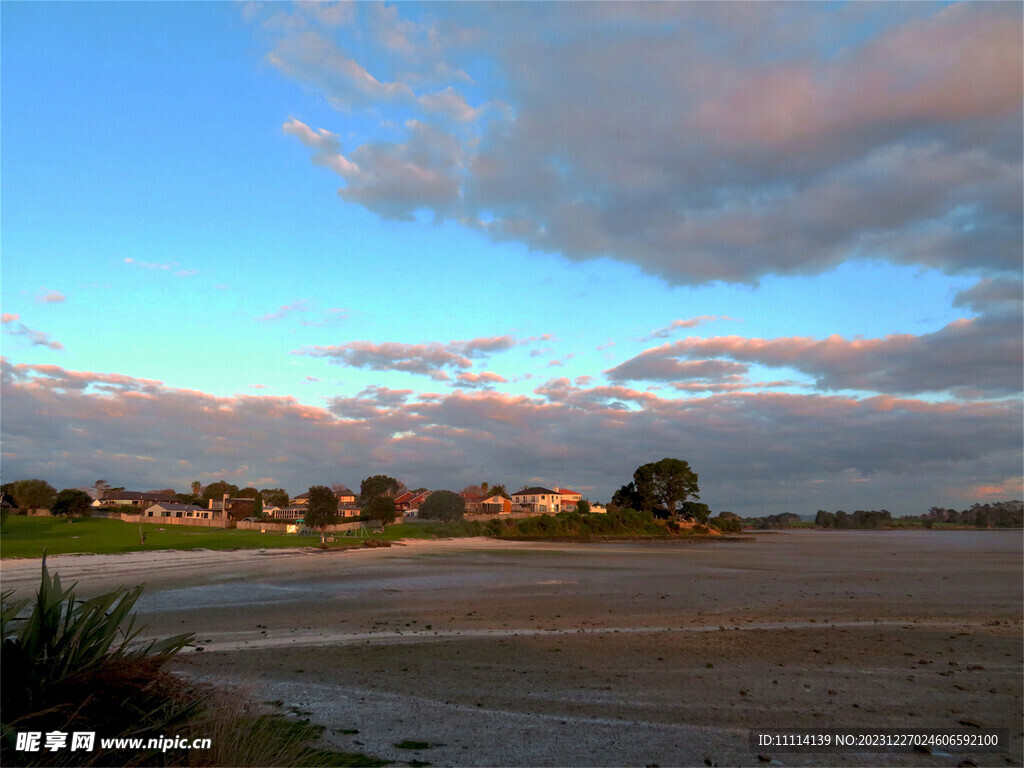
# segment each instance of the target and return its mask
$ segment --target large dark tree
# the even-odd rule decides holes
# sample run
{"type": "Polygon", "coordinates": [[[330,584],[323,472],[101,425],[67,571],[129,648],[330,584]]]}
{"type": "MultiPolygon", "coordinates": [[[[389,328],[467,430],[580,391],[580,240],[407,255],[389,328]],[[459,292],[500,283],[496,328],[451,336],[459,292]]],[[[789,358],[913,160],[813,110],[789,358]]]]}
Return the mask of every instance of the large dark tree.
{"type": "Polygon", "coordinates": [[[281,488],[269,488],[261,490],[261,494],[265,505],[280,507],[282,508],[288,506],[290,497],[287,491],[281,488]]]}
{"type": "Polygon", "coordinates": [[[448,490],[440,490],[432,493],[419,507],[419,516],[423,518],[449,521],[462,519],[465,511],[465,501],[460,495],[448,490]]]}
{"type": "Polygon", "coordinates": [[[319,529],[321,533],[321,546],[326,548],[326,527],[338,522],[338,503],[334,492],[326,486],[312,486],[308,492],[308,500],[305,512],[304,519],[307,526],[319,529]]]}
{"type": "Polygon", "coordinates": [[[384,475],[376,475],[366,478],[361,482],[360,489],[360,494],[362,503],[367,504],[375,498],[384,495],[392,496],[400,491],[404,487],[401,482],[391,477],[384,475]]]}
{"type": "Polygon", "coordinates": [[[26,510],[33,509],[49,509],[57,496],[56,489],[47,482],[40,479],[26,479],[12,482],[7,491],[16,501],[18,508],[26,510]]]}
{"type": "Polygon", "coordinates": [[[392,499],[385,495],[380,495],[375,497],[367,504],[363,508],[362,513],[373,520],[379,520],[383,526],[393,522],[396,517],[395,505],[392,499]]]}
{"type": "Polygon", "coordinates": [[[670,458],[638,467],[634,474],[634,485],[644,509],[650,509],[649,503],[653,502],[662,506],[673,517],[676,513],[676,504],[686,501],[690,498],[699,499],[698,476],[690,467],[686,461],[670,458]]]}
{"type": "Polygon", "coordinates": [[[617,508],[621,509],[628,508],[636,510],[642,509],[639,498],[634,483],[630,482],[629,484],[621,486],[612,496],[611,503],[617,508]]]}
{"type": "Polygon", "coordinates": [[[237,497],[239,493],[239,488],[235,485],[223,481],[219,481],[206,486],[202,491],[203,506],[209,507],[209,500],[221,501],[226,493],[230,498],[237,497]]]}
{"type": "Polygon", "coordinates": [[[51,508],[52,515],[66,515],[70,524],[75,516],[83,516],[91,510],[92,498],[87,492],[77,489],[64,489],[57,494],[51,508]]]}

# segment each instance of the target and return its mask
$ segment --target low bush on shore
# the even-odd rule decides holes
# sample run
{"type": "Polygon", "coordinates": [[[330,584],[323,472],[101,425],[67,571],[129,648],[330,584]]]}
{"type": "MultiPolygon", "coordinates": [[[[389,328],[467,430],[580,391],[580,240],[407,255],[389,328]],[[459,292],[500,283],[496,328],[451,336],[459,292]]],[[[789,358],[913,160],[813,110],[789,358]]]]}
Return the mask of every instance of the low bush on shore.
{"type": "MultiPolygon", "coordinates": [[[[636,511],[628,508],[604,514],[580,514],[572,512],[528,518],[520,520],[508,520],[494,519],[484,524],[484,534],[503,539],[586,538],[615,537],[669,537],[675,535],[697,535],[701,532],[680,526],[673,521],[656,519],[652,513],[636,511]]],[[[702,532],[707,534],[706,527],[702,532]]]]}

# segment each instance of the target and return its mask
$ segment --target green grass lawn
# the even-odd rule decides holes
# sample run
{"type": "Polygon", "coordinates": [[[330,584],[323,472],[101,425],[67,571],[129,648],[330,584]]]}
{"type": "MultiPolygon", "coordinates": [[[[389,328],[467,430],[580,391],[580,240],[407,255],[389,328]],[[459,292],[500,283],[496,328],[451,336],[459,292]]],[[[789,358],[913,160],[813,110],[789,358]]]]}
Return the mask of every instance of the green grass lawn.
{"type": "MultiPolygon", "coordinates": [[[[143,524],[146,540],[145,546],[139,544],[139,525],[105,518],[76,519],[71,525],[64,518],[10,516],[0,530],[0,558],[38,558],[43,556],[44,548],[49,555],[80,553],[105,554],[140,551],[205,549],[216,550],[313,547],[319,546],[319,538],[313,537],[213,528],[151,524],[143,524]]],[[[338,549],[361,545],[361,540],[336,536],[336,541],[329,548],[338,549]]]]}

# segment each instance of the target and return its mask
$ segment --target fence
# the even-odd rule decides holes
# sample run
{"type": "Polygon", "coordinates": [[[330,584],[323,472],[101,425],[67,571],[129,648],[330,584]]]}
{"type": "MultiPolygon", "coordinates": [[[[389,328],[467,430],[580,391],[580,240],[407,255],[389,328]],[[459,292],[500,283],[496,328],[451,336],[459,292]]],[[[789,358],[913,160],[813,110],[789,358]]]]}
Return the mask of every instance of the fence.
{"type": "Polygon", "coordinates": [[[236,521],[220,517],[207,519],[196,518],[156,516],[150,517],[140,514],[120,513],[116,515],[111,514],[107,517],[119,517],[122,521],[130,523],[141,523],[165,525],[177,525],[214,528],[231,529],[236,527],[236,521]]]}
{"type": "MultiPolygon", "coordinates": [[[[237,528],[241,530],[255,530],[278,533],[286,533],[288,527],[299,525],[296,521],[267,520],[269,521],[237,521],[237,528]]],[[[342,533],[361,530],[365,524],[361,522],[349,522],[326,526],[326,533],[342,533]]],[[[308,535],[319,535],[319,529],[310,529],[300,525],[300,531],[312,531],[308,535]]]]}

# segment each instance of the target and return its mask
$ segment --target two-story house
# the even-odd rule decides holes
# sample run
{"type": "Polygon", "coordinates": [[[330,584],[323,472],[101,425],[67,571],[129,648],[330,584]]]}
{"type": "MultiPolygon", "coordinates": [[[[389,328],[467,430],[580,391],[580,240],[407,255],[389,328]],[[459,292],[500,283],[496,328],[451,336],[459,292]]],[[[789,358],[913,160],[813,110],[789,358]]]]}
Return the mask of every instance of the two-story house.
{"type": "Polygon", "coordinates": [[[559,491],[537,486],[523,489],[513,494],[512,499],[513,504],[526,508],[537,514],[556,514],[561,511],[561,496],[559,491]]]}

